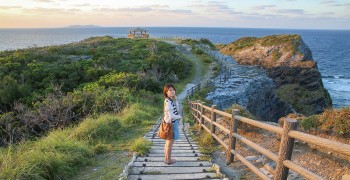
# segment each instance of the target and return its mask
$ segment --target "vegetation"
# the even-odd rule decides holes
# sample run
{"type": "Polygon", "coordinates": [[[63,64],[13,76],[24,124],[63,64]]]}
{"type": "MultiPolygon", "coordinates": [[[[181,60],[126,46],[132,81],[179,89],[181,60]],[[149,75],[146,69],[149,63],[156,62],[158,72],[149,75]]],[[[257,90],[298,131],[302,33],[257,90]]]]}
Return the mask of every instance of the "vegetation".
{"type": "Polygon", "coordinates": [[[137,152],[139,156],[140,154],[141,156],[149,153],[151,148],[152,142],[148,141],[147,140],[143,138],[140,138],[136,140],[132,145],[130,149],[133,152],[137,152]]]}
{"type": "Polygon", "coordinates": [[[276,35],[266,36],[261,38],[253,37],[243,37],[237,40],[226,46],[222,45],[217,46],[219,49],[226,48],[228,49],[224,51],[230,51],[228,52],[236,53],[241,50],[246,48],[251,47],[255,44],[259,44],[262,46],[266,47],[270,46],[274,46],[278,47],[281,46],[280,52],[273,52],[276,53],[273,58],[277,58],[281,52],[290,52],[291,56],[293,54],[301,53],[299,49],[300,44],[301,40],[301,36],[299,35],[294,34],[290,35],[286,34],[281,34],[283,35],[276,35]]]}
{"type": "Polygon", "coordinates": [[[216,50],[216,48],[214,44],[209,40],[204,38],[199,39],[201,40],[189,39],[185,39],[180,41],[179,43],[182,44],[187,44],[193,47],[197,45],[198,45],[202,44],[207,45],[209,46],[211,50],[216,50]]]}
{"type": "MultiPolygon", "coordinates": [[[[10,146],[6,149],[2,149],[0,156],[1,169],[0,174],[0,179],[20,179],[24,178],[31,179],[67,179],[78,172],[80,168],[92,163],[91,158],[96,154],[120,149],[120,146],[129,146],[125,141],[127,138],[130,142],[129,135],[139,137],[144,135],[137,130],[144,127],[143,134],[148,126],[143,126],[139,124],[129,125],[123,125],[123,121],[128,118],[128,114],[136,113],[137,115],[133,117],[138,119],[141,115],[136,106],[126,108],[119,116],[112,114],[106,114],[93,118],[89,118],[83,121],[79,125],[61,130],[56,130],[51,132],[45,137],[40,138],[36,141],[27,141],[15,146],[10,146]]],[[[148,116],[152,118],[143,117],[141,120],[144,124],[154,123],[154,117],[160,114],[161,107],[148,107],[148,116]]],[[[149,106],[144,103],[143,106],[149,106]]]]}
{"type": "Polygon", "coordinates": [[[59,46],[52,46],[40,48],[34,48],[11,51],[0,52],[0,95],[1,99],[0,104],[1,109],[0,124],[1,145],[7,145],[25,139],[43,134],[53,128],[62,128],[72,123],[77,122],[88,115],[97,115],[101,113],[112,112],[117,113],[130,104],[137,101],[134,94],[142,93],[153,97],[152,93],[160,93],[165,82],[176,82],[186,78],[192,67],[192,63],[186,59],[182,54],[175,51],[175,47],[169,44],[152,40],[113,39],[111,36],[89,38],[80,42],[59,46]]]}
{"type": "Polygon", "coordinates": [[[306,115],[311,115],[313,107],[312,108],[312,104],[305,102],[310,102],[315,99],[319,99],[325,96],[326,91],[311,91],[297,84],[287,84],[279,87],[276,91],[277,96],[283,100],[291,104],[296,111],[306,115]]]}
{"type": "MultiPolygon", "coordinates": [[[[192,137],[196,142],[198,142],[200,148],[200,152],[206,155],[210,155],[213,151],[220,149],[220,145],[219,147],[218,144],[214,139],[208,132],[204,130],[201,132],[199,131],[200,127],[200,125],[198,124],[194,124],[191,128],[192,132],[194,132],[194,136],[193,134],[192,137]]],[[[211,158],[207,156],[204,156],[199,158],[203,159],[211,158]]]]}
{"type": "Polygon", "coordinates": [[[228,50],[233,52],[235,53],[237,51],[246,47],[249,47],[253,45],[257,39],[256,37],[243,37],[239,39],[230,44],[229,45],[228,50]]]}
{"type": "Polygon", "coordinates": [[[300,46],[301,38],[301,36],[296,34],[288,35],[284,34],[286,35],[276,35],[266,36],[260,39],[259,42],[260,42],[262,46],[278,46],[282,44],[286,44],[289,46],[283,46],[282,52],[286,52],[290,51],[294,54],[299,52],[299,51],[298,47],[300,46]]]}
{"type": "MultiPolygon", "coordinates": [[[[153,40],[114,39],[106,36],[89,38],[80,42],[65,45],[0,52],[0,113],[0,131],[1,145],[6,147],[0,149],[0,179],[68,179],[81,170],[82,167],[93,164],[97,154],[109,152],[117,158],[115,162],[121,162],[130,157],[125,155],[125,151],[132,149],[144,151],[147,147],[144,142],[136,141],[133,147],[131,142],[143,135],[153,123],[162,110],[162,100],[161,91],[164,83],[175,83],[186,78],[192,68],[192,64],[170,44],[153,40]]],[[[108,172],[120,174],[122,164],[108,172]]]]}
{"type": "Polygon", "coordinates": [[[342,136],[347,138],[350,137],[350,121],[349,123],[350,115],[350,107],[344,107],[346,108],[336,109],[326,109],[323,113],[319,115],[315,115],[303,118],[301,118],[300,126],[305,130],[308,131],[310,130],[325,133],[330,135],[334,135],[342,136]]]}

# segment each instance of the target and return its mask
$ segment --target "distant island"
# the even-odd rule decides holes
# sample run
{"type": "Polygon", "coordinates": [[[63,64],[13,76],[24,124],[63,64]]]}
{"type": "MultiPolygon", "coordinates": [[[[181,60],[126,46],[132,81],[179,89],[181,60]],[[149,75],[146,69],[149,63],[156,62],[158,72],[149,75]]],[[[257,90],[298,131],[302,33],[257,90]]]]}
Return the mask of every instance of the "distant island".
{"type": "Polygon", "coordinates": [[[102,26],[88,25],[72,25],[68,26],[63,28],[99,28],[102,26]]]}

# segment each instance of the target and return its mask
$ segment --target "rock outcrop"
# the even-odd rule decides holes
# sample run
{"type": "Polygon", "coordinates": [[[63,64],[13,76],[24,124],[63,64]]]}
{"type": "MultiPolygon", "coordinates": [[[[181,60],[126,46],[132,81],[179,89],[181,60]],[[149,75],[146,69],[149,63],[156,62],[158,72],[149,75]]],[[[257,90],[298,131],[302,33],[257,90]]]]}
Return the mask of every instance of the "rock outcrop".
{"type": "Polygon", "coordinates": [[[273,79],[277,96],[291,105],[298,112],[307,115],[322,113],[324,109],[332,106],[332,104],[328,91],[324,88],[321,77],[317,67],[317,63],[313,60],[311,51],[303,41],[299,35],[275,35],[261,38],[247,37],[242,38],[230,44],[217,46],[221,53],[232,56],[239,64],[250,65],[258,65],[266,69],[269,77],[273,79]]]}

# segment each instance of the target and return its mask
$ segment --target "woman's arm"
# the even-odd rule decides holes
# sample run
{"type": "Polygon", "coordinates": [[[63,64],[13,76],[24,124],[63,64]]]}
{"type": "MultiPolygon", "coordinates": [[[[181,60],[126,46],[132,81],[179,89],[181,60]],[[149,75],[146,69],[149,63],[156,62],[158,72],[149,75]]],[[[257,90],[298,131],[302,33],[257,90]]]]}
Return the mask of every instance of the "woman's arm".
{"type": "Polygon", "coordinates": [[[173,106],[172,106],[170,101],[168,100],[167,99],[165,109],[165,113],[167,113],[167,116],[170,117],[171,120],[179,119],[183,117],[182,116],[174,114],[174,111],[173,106]]]}

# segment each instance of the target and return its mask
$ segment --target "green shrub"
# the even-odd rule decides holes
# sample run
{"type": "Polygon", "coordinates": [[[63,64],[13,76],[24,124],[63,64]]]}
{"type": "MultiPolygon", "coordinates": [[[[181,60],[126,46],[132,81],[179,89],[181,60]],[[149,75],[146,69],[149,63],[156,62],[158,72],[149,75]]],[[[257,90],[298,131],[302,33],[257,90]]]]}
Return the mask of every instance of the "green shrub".
{"type": "Polygon", "coordinates": [[[112,150],[112,145],[110,144],[105,144],[99,143],[97,144],[93,147],[93,151],[97,154],[99,154],[107,152],[112,150]]]}
{"type": "Polygon", "coordinates": [[[137,139],[132,145],[131,144],[130,151],[135,152],[139,153],[137,154],[140,155],[144,155],[149,153],[151,148],[152,142],[148,141],[147,140],[143,138],[141,138],[137,139]]]}
{"type": "Polygon", "coordinates": [[[193,48],[195,49],[192,49],[192,52],[198,55],[201,55],[206,53],[202,50],[197,48],[193,48]]]}
{"type": "Polygon", "coordinates": [[[203,154],[207,154],[207,155],[211,154],[214,150],[215,145],[215,141],[212,136],[208,132],[204,131],[203,131],[200,136],[199,140],[199,144],[201,148],[202,149],[200,149],[203,154]]]}
{"type": "Polygon", "coordinates": [[[120,122],[120,120],[118,116],[110,114],[106,114],[99,117],[97,119],[93,118],[88,118],[86,119],[81,123],[79,125],[76,129],[73,134],[73,138],[74,137],[80,140],[88,140],[94,142],[98,140],[106,140],[117,139],[118,135],[120,135],[121,130],[122,126],[120,122]]]}
{"type": "Polygon", "coordinates": [[[127,126],[136,125],[141,124],[147,121],[156,119],[157,118],[153,116],[156,109],[154,108],[149,107],[145,106],[144,105],[139,103],[135,103],[128,108],[122,113],[123,115],[122,123],[127,126]]]}
{"type": "Polygon", "coordinates": [[[310,130],[312,128],[317,128],[319,124],[319,123],[318,119],[316,115],[312,115],[314,116],[310,116],[305,118],[301,120],[300,125],[306,130],[310,130]]]}

